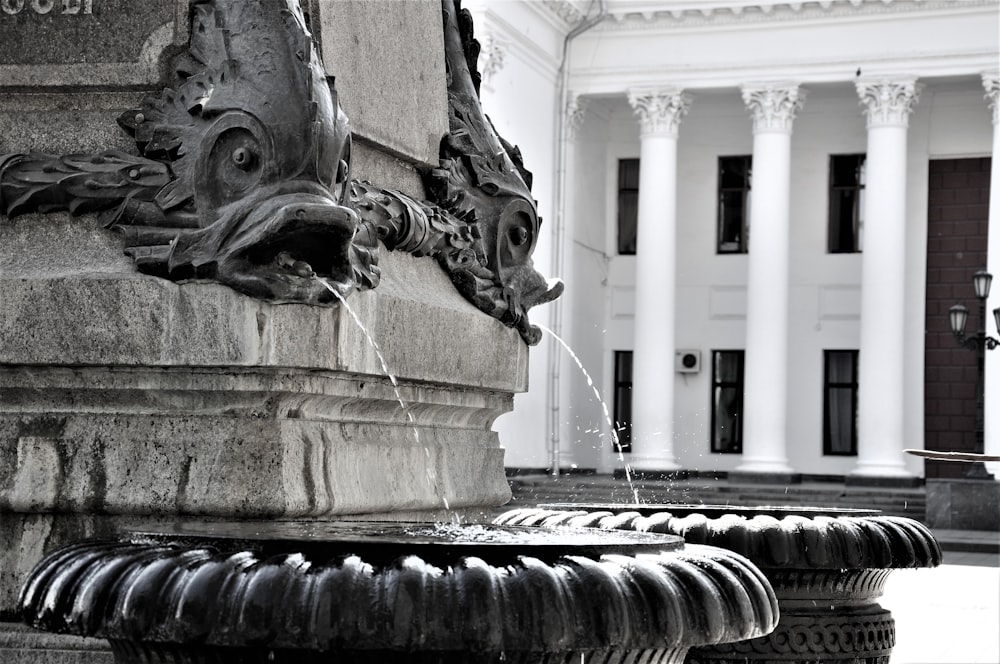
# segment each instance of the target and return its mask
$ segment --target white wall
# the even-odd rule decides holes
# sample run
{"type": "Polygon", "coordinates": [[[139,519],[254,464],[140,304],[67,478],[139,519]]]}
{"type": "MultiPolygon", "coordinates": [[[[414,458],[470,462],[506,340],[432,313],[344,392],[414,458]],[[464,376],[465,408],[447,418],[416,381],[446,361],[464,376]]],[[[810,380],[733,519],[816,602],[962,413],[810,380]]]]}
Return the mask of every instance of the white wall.
{"type": "MultiPolygon", "coordinates": [[[[473,14],[476,37],[482,42],[492,39],[503,52],[503,64],[493,76],[485,79],[481,88],[481,100],[485,111],[502,137],[520,148],[526,168],[533,173],[532,194],[538,202],[538,209],[543,221],[533,257],[536,268],[546,276],[563,276],[552,274],[552,237],[554,214],[554,143],[556,116],[556,77],[561,51],[562,37],[559,24],[541,19],[534,7],[522,2],[486,2],[482,0],[468,0],[462,5],[473,14]]],[[[550,343],[547,337],[530,351],[529,392],[515,396],[513,412],[498,419],[494,426],[505,449],[505,466],[525,468],[544,468],[549,465],[548,384],[550,343]]],[[[532,309],[529,316],[533,322],[550,326],[551,304],[532,309]]]]}

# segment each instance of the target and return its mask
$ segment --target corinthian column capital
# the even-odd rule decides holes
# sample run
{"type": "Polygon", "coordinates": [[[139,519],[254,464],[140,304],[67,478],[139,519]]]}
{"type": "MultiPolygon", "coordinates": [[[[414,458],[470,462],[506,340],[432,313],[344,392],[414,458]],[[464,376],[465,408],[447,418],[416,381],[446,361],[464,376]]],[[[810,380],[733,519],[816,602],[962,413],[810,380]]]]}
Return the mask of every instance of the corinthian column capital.
{"type": "Polygon", "coordinates": [[[766,84],[748,84],[741,87],[743,101],[752,115],[754,132],[774,132],[791,133],[794,117],[804,104],[806,92],[800,89],[797,84],[783,83],[770,83],[766,84]]]}
{"type": "Polygon", "coordinates": [[[687,112],[692,101],[690,95],[684,94],[680,88],[660,88],[652,90],[628,90],[628,96],[629,102],[639,117],[641,127],[640,136],[657,134],[678,137],[680,120],[687,112]]]}
{"type": "Polygon", "coordinates": [[[923,86],[917,82],[915,77],[901,77],[899,78],[863,79],[856,82],[856,89],[867,116],[867,127],[892,126],[907,127],[909,116],[918,99],[923,86]]]}
{"type": "Polygon", "coordinates": [[[1000,127],[1000,72],[986,72],[982,74],[982,81],[986,93],[985,97],[989,100],[989,105],[993,112],[993,124],[1000,127]]]}

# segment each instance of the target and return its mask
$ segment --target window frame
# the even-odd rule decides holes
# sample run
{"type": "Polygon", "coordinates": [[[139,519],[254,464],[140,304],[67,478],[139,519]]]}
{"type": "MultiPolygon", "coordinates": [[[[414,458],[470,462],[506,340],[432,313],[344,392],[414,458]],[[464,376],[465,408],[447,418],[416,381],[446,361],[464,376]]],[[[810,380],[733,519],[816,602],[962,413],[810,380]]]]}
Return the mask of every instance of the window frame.
{"type": "Polygon", "coordinates": [[[712,349],[711,357],[710,411],[711,415],[709,448],[712,454],[742,454],[743,450],[744,394],[745,388],[745,350],[739,349],[720,350],[712,349]],[[718,436],[719,430],[718,416],[719,392],[723,389],[735,389],[736,410],[732,417],[738,424],[735,431],[734,449],[720,449],[718,436]],[[735,381],[721,381],[718,375],[719,357],[724,354],[731,355],[739,359],[736,369],[737,377],[735,381]]]}
{"type": "Polygon", "coordinates": [[[611,450],[616,454],[626,454],[632,452],[632,397],[633,375],[633,350],[614,350],[613,355],[613,401],[612,408],[613,414],[612,421],[618,436],[618,449],[611,450]],[[627,380],[622,378],[624,363],[627,357],[627,380]],[[626,394],[628,398],[623,398],[626,394]]]}
{"type": "Polygon", "coordinates": [[[748,254],[750,227],[750,209],[752,190],[752,155],[734,155],[730,156],[719,156],[717,162],[717,177],[716,200],[717,215],[716,222],[716,253],[720,255],[748,254]],[[724,247],[724,237],[728,228],[726,210],[726,204],[727,194],[738,194],[742,209],[739,234],[735,248],[724,247]],[[725,176],[728,171],[724,165],[726,161],[742,160],[742,168],[745,173],[743,177],[744,182],[739,186],[728,186],[724,184],[725,176]]]}
{"type": "Polygon", "coordinates": [[[616,232],[616,254],[622,256],[635,256],[637,247],[638,230],[639,177],[641,166],[639,157],[622,157],[617,159],[616,232]],[[624,181],[627,177],[624,171],[625,164],[635,164],[635,187],[627,186],[624,181]],[[634,204],[632,208],[634,212],[634,218],[624,219],[626,215],[623,198],[627,196],[634,196],[634,204]],[[624,228],[630,223],[631,228],[631,238],[628,238],[624,228]],[[631,239],[631,248],[628,244],[627,239],[631,239]]]}
{"type": "Polygon", "coordinates": [[[864,203],[866,187],[866,171],[867,157],[866,153],[829,154],[828,167],[827,254],[844,254],[861,253],[863,248],[864,212],[864,203]],[[835,160],[852,159],[857,160],[854,166],[855,176],[854,181],[848,184],[838,183],[836,175],[841,169],[835,165],[835,160]],[[841,203],[846,195],[851,193],[850,246],[841,243],[843,238],[844,218],[842,211],[844,207],[841,203]]]}
{"type": "Polygon", "coordinates": [[[858,351],[850,349],[823,349],[823,456],[856,457],[858,453],[858,351]],[[849,419],[850,437],[850,451],[839,451],[833,449],[831,421],[832,402],[831,395],[832,390],[849,390],[851,397],[851,410],[849,419]],[[851,354],[851,380],[845,381],[832,382],[830,375],[831,357],[835,354],[851,354]]]}

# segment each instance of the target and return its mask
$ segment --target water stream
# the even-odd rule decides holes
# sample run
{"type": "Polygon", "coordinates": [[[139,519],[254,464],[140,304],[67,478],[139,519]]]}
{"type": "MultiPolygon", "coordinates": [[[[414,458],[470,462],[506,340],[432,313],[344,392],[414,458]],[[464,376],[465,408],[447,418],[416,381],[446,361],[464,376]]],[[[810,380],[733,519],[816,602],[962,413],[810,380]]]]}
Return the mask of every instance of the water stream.
{"type": "Polygon", "coordinates": [[[554,338],[566,351],[573,360],[585,378],[595,397],[601,405],[603,415],[608,427],[613,447],[617,451],[619,460],[623,467],[628,484],[636,505],[640,503],[638,490],[633,481],[631,467],[625,460],[617,430],[610,413],[608,405],[597,388],[591,376],[574,350],[557,334],[543,325],[537,323],[537,327],[554,338]]]}
{"type": "MultiPolygon", "coordinates": [[[[383,353],[377,342],[357,314],[350,306],[340,292],[323,279],[316,277],[319,282],[335,296],[343,308],[351,317],[365,336],[372,347],[384,373],[391,383],[396,399],[404,413],[412,429],[416,443],[421,444],[419,429],[408,403],[403,399],[397,378],[390,369],[383,353]]],[[[427,477],[446,510],[450,510],[450,506],[442,488],[439,483],[428,445],[422,445],[427,459],[427,477]]]]}

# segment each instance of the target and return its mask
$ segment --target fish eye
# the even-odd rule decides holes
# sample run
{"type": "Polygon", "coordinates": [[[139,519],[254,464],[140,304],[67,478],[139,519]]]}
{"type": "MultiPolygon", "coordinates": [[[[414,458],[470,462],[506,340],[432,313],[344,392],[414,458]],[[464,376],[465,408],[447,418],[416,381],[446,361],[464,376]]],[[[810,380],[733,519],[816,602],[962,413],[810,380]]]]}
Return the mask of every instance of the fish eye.
{"type": "Polygon", "coordinates": [[[232,161],[236,167],[242,170],[248,170],[252,167],[254,160],[253,152],[243,147],[239,147],[234,149],[231,155],[232,161]]]}
{"type": "Polygon", "coordinates": [[[515,246],[520,246],[526,243],[529,237],[528,230],[522,226],[515,226],[508,231],[508,237],[510,242],[515,246]]]}

